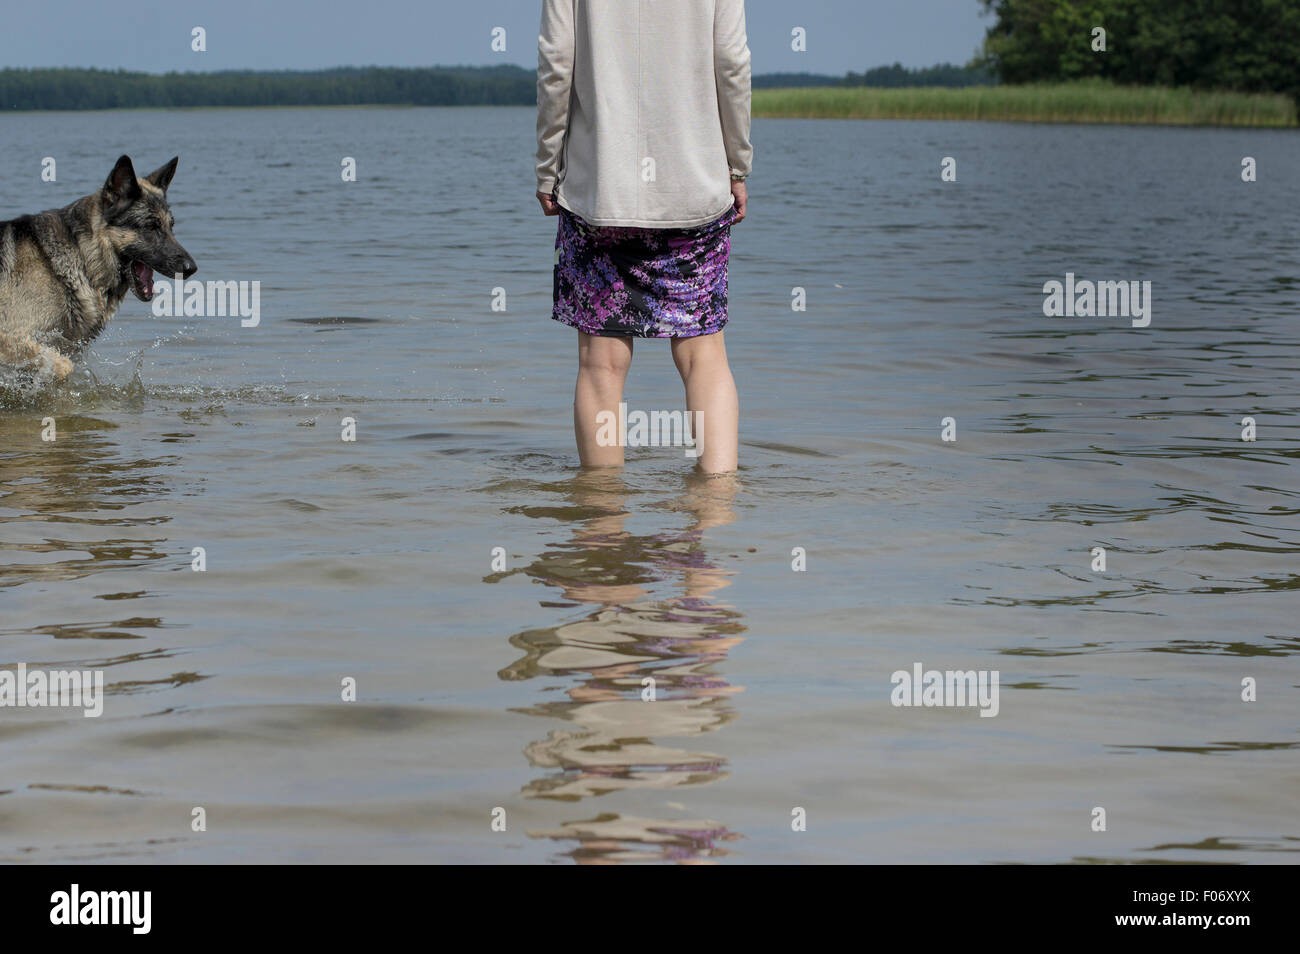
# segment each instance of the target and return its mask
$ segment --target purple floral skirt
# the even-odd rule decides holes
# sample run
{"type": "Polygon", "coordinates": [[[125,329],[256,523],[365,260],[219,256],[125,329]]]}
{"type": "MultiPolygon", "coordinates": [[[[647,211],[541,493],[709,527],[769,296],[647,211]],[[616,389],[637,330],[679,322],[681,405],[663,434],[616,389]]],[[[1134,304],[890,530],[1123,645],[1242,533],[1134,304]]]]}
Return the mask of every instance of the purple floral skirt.
{"type": "Polygon", "coordinates": [[[727,323],[730,228],[737,218],[733,206],[714,221],[695,228],[646,228],[593,226],[561,206],[555,248],[552,318],[592,335],[670,338],[683,338],[716,333],[727,323]]]}

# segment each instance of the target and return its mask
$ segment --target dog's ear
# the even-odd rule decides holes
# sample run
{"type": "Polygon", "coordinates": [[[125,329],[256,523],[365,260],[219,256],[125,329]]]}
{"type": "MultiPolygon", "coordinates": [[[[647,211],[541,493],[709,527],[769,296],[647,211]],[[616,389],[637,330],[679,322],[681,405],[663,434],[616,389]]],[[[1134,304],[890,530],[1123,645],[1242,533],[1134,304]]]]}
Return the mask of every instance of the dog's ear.
{"type": "Polygon", "coordinates": [[[104,187],[104,197],[109,205],[133,201],[141,195],[141,190],[131,161],[128,156],[122,155],[118,160],[112,171],[109,175],[104,187]]]}
{"type": "Polygon", "coordinates": [[[178,163],[178,156],[174,158],[157,170],[147,176],[146,180],[161,189],[165,194],[174,176],[178,163]]]}

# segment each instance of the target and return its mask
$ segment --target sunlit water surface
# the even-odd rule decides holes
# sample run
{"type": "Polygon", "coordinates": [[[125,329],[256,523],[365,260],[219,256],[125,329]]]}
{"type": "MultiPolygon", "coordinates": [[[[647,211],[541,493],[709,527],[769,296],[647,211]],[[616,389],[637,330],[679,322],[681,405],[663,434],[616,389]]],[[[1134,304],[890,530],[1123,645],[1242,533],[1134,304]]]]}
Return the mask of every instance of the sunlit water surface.
{"type": "MultiPolygon", "coordinates": [[[[742,470],[737,481],[698,480],[678,448],[633,449],[622,475],[580,475],[571,439],[573,332],[549,320],[553,227],[531,196],[532,111],[523,109],[367,109],[3,115],[4,217],[63,204],[97,186],[123,150],[145,171],[181,154],[172,196],[179,236],[208,280],[261,281],[261,325],[225,318],[157,318],[131,298],[65,390],[9,386],[0,413],[0,665],[104,670],[108,686],[102,718],[59,709],[0,709],[0,861],[228,862],[319,861],[1292,862],[1298,841],[1297,420],[1300,183],[1296,132],[916,123],[756,120],[751,217],[734,231],[728,345],[743,401],[742,470]],[[1044,317],[1042,284],[1066,275],[1153,282],[1153,322],[1044,317]],[[890,674],[914,665],[1000,672],[1000,710],[892,707],[890,674]],[[57,157],[58,182],[40,182],[41,157],[57,157]],[[958,159],[958,182],[940,182],[942,157],[958,159]],[[1259,182],[1239,179],[1244,155],[1257,158],[1259,182]],[[341,181],[341,157],[357,158],[358,182],[341,181]],[[356,419],[357,442],[341,441],[342,418],[356,419]],[[939,439],[944,417],[956,419],[957,441],[939,439]],[[1257,441],[1240,440],[1245,416],[1257,420],[1257,441]],[[1257,680],[1257,702],[1242,702],[1243,679],[1257,680]]],[[[631,408],[680,408],[680,386],[663,342],[641,342],[627,391],[631,408]]]]}

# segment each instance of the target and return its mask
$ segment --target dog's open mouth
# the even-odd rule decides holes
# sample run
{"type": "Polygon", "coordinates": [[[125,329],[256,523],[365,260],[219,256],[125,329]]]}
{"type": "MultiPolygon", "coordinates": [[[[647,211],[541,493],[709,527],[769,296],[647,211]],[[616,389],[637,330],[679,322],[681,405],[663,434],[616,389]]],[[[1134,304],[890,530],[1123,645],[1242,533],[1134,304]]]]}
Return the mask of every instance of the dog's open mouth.
{"type": "Polygon", "coordinates": [[[131,266],[131,285],[136,297],[145,302],[151,301],[154,296],[154,273],[151,267],[140,261],[132,261],[131,266]]]}

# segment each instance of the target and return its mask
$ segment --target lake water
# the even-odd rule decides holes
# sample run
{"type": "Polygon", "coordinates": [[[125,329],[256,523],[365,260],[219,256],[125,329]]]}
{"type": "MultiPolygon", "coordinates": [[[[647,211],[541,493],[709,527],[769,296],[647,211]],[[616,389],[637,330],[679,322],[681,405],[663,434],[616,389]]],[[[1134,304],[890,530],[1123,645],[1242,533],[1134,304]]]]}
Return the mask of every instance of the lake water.
{"type": "MultiPolygon", "coordinates": [[[[65,204],[99,186],[122,151],[144,172],[181,155],[171,195],[178,233],[206,280],[261,282],[261,325],[245,329],[236,318],[161,318],[131,297],[65,390],[6,394],[0,416],[0,667],[104,670],[108,693],[98,720],[73,709],[0,708],[0,862],[1294,862],[1300,843],[1297,429],[1300,425],[1300,144],[1295,131],[757,119],[750,218],[734,230],[728,344],[742,399],[742,470],[737,480],[697,480],[679,448],[633,449],[621,475],[581,474],[571,436],[575,333],[549,320],[553,229],[532,198],[533,111],[501,108],[0,114],[5,173],[0,218],[65,204]],[[1082,279],[1151,281],[1152,320],[1045,317],[1043,282],[1082,279]],[[999,672],[1000,711],[891,705],[892,672],[923,668],[999,672]],[[939,181],[943,157],[957,159],[957,182],[939,181]],[[355,157],[359,181],[342,182],[341,158],[355,157]],[[57,159],[57,183],[39,179],[44,156],[57,159]],[[1241,181],[1242,157],[1256,158],[1258,182],[1241,181]],[[342,418],[356,419],[357,441],[341,441],[342,418]],[[191,571],[192,548],[205,548],[206,572],[191,571]]],[[[632,409],[680,408],[680,385],[663,342],[640,342],[626,396],[632,409]]]]}

